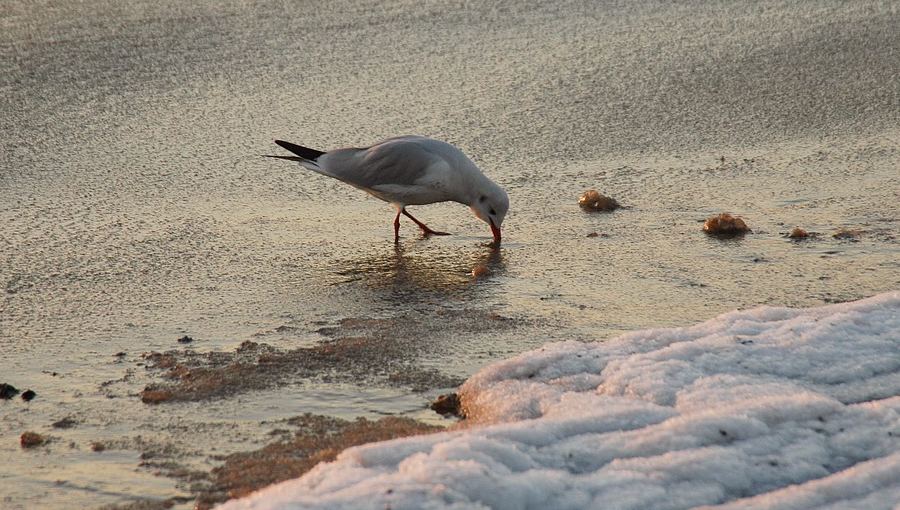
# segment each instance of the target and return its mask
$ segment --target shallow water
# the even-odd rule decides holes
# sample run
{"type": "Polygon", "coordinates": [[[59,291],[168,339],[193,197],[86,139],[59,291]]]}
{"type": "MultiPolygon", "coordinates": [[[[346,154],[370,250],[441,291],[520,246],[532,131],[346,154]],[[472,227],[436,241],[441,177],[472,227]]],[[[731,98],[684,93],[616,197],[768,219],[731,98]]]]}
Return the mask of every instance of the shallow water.
{"type": "Polygon", "coordinates": [[[689,324],[731,309],[762,304],[804,306],[853,299],[900,287],[900,171],[900,77],[900,14],[891,2],[730,4],[639,2],[614,7],[585,2],[493,4],[336,2],[311,8],[258,1],[185,7],[175,2],[9,3],[0,8],[0,290],[0,381],[39,393],[34,402],[0,401],[3,507],[59,508],[185,495],[189,488],[138,464],[147,452],[205,470],[217,463],[216,455],[256,448],[281,419],[308,411],[345,417],[401,414],[440,423],[424,406],[446,387],[418,391],[392,380],[382,365],[347,367],[354,377],[300,377],[225,398],[148,406],[137,394],[162,374],[144,367],[141,353],[185,348],[175,340],[187,333],[198,351],[231,351],[247,339],[288,350],[332,341],[335,332],[396,338],[400,370],[434,370],[456,380],[491,362],[557,339],[597,340],[631,329],[689,324]],[[424,239],[406,222],[399,247],[393,244],[390,207],[355,190],[259,154],[279,153],[271,139],[283,138],[321,149],[362,145],[404,132],[431,135],[457,144],[510,193],[512,204],[499,253],[485,247],[490,230],[456,203],[412,209],[419,219],[454,236],[424,239]],[[754,231],[740,240],[711,239],[701,232],[702,219],[725,210],[742,216],[754,231]],[[578,194],[595,187],[627,206],[613,214],[586,214],[577,207],[578,194]],[[27,429],[51,435],[54,441],[38,450],[20,450],[17,436],[27,429]],[[796,225],[822,236],[796,243],[782,237],[796,225]],[[862,230],[857,240],[832,239],[839,228],[862,230]],[[69,415],[78,425],[56,430],[50,424],[69,415]],[[101,453],[91,451],[92,440],[117,445],[101,453]],[[481,264],[491,271],[485,278],[470,275],[481,264]]]}

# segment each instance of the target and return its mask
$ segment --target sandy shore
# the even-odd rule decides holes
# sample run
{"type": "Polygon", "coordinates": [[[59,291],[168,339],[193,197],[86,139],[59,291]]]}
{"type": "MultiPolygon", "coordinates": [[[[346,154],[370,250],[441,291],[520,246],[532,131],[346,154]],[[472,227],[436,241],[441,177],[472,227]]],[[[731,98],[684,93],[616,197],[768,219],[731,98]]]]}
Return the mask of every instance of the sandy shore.
{"type": "Polygon", "coordinates": [[[689,325],[730,310],[766,304],[806,307],[858,299],[900,287],[898,193],[900,102],[900,14],[891,2],[630,2],[619,5],[585,2],[470,4],[463,2],[330,2],[327,6],[268,2],[40,2],[11,0],[0,11],[0,382],[36,391],[34,400],[0,400],[0,455],[11,460],[0,467],[0,507],[55,508],[168,500],[187,508],[197,495],[191,479],[157,475],[212,472],[227,456],[263,449],[289,420],[311,413],[324,419],[404,417],[440,427],[452,423],[428,410],[428,403],[483,367],[556,340],[601,340],[635,329],[689,325]],[[419,208],[416,217],[454,236],[426,240],[410,234],[393,246],[390,208],[354,190],[264,157],[279,137],[321,149],[361,145],[402,133],[430,134],[459,146],[510,193],[512,206],[499,253],[484,248],[489,233],[466,209],[450,204],[419,208]],[[726,241],[704,235],[702,221],[724,211],[743,217],[752,233],[726,241]],[[582,212],[577,197],[589,188],[613,197],[624,207],[610,214],[582,212]],[[195,396],[153,404],[141,400],[147,389],[181,395],[197,389],[195,396]],[[39,448],[21,449],[18,438],[26,430],[51,438],[39,448]],[[801,242],[786,238],[794,226],[819,234],[801,242]],[[222,382],[207,370],[222,370],[233,377],[222,382]]]}

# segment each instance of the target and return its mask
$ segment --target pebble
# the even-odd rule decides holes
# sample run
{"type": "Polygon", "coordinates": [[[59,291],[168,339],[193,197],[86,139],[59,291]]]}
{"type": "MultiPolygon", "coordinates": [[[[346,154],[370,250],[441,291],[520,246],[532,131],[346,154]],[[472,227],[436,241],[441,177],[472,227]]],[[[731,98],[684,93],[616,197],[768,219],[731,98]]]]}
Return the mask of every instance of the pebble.
{"type": "Polygon", "coordinates": [[[4,383],[0,383],[0,399],[10,399],[14,396],[19,393],[19,390],[10,384],[4,383]]]}

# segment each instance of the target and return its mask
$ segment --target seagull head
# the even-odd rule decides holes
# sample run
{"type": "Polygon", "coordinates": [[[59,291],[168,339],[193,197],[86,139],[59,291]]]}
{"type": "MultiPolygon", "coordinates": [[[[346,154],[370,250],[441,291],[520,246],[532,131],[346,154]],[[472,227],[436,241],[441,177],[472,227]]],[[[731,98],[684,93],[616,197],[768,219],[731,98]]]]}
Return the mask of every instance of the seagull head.
{"type": "Polygon", "coordinates": [[[501,226],[509,207],[509,199],[507,193],[500,187],[489,180],[485,186],[480,189],[470,207],[475,215],[480,219],[488,224],[491,228],[495,244],[499,245],[501,238],[501,226]]]}

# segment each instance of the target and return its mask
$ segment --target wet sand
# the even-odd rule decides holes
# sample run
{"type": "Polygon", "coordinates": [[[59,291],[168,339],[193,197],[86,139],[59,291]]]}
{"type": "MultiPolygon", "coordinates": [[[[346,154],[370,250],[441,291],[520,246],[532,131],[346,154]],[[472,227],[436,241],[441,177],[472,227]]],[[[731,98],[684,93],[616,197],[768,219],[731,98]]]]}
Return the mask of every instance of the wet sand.
{"type": "Polygon", "coordinates": [[[0,504],[9,508],[99,506],[148,498],[190,507],[195,494],[184,478],[160,476],[145,456],[176,463],[188,472],[209,473],[229,455],[263,448],[283,421],[306,413],[346,419],[399,416],[439,425],[454,423],[428,410],[428,403],[485,364],[558,339],[600,340],[629,329],[690,324],[727,310],[765,304],[804,306],[856,299],[899,287],[900,81],[900,14],[890,2],[630,3],[610,7],[587,2],[489,4],[392,2],[369,5],[345,1],[287,10],[280,3],[95,2],[78,4],[12,1],[0,9],[0,302],[0,381],[37,392],[34,401],[0,400],[1,466],[0,504]],[[277,152],[271,140],[279,137],[320,149],[361,145],[402,133],[430,134],[459,146],[510,193],[512,206],[499,252],[484,247],[491,233],[462,206],[447,204],[412,209],[419,219],[454,236],[423,240],[409,223],[393,246],[390,207],[342,184],[257,155],[277,152]],[[210,393],[151,405],[140,400],[147,388],[182,393],[186,374],[229,367],[235,377],[210,393]],[[702,230],[704,219],[725,211],[744,218],[752,232],[733,240],[710,238],[702,230]],[[584,212],[577,200],[589,188],[614,198],[624,207],[611,213],[584,212]],[[27,430],[51,437],[46,445],[23,451],[18,438],[27,430]],[[797,242],[786,237],[796,226],[820,234],[797,242]],[[171,353],[171,367],[155,362],[152,353],[171,353]]]}

